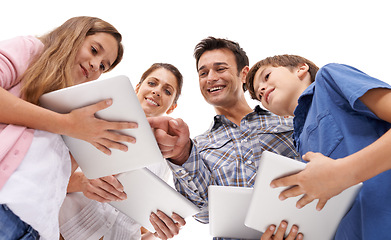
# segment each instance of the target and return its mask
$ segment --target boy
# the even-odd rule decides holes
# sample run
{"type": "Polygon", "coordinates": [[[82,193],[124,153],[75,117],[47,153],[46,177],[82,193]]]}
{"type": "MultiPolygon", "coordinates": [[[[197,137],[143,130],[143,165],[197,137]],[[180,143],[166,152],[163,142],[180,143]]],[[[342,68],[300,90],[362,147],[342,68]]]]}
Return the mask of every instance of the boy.
{"type": "Polygon", "coordinates": [[[316,209],[321,210],[328,200],[347,188],[360,182],[364,182],[363,187],[350,210],[341,222],[336,234],[336,239],[388,239],[391,226],[391,162],[391,105],[391,86],[352,67],[339,64],[329,64],[320,69],[310,61],[302,57],[291,55],[282,55],[267,58],[255,64],[249,72],[246,81],[252,98],[260,100],[265,108],[278,115],[294,116],[294,137],[297,149],[305,161],[309,161],[305,169],[300,173],[272,181],[271,187],[294,186],[280,194],[281,200],[303,194],[296,207],[301,208],[315,199],[319,199],[316,209]]]}

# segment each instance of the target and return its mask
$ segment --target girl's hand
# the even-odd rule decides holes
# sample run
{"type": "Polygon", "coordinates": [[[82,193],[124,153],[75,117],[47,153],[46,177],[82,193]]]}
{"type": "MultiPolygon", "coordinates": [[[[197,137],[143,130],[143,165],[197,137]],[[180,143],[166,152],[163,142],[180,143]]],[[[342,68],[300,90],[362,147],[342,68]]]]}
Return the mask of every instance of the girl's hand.
{"type": "Polygon", "coordinates": [[[263,233],[260,240],[284,240],[282,239],[289,240],[302,240],[303,238],[303,234],[298,232],[298,227],[295,225],[293,225],[287,237],[285,239],[284,236],[287,229],[288,223],[284,221],[281,221],[281,222],[275,234],[276,226],[274,225],[270,225],[267,230],[263,233]]]}
{"type": "Polygon", "coordinates": [[[128,129],[133,129],[138,127],[137,123],[133,122],[111,122],[99,119],[95,117],[95,113],[108,107],[112,104],[112,100],[104,100],[95,104],[74,110],[68,114],[65,114],[65,127],[61,128],[62,133],[61,134],[80,139],[88,142],[104,153],[110,155],[111,153],[110,148],[118,149],[123,151],[127,151],[128,147],[120,142],[136,143],[136,138],[116,132],[115,130],[128,129]]]}

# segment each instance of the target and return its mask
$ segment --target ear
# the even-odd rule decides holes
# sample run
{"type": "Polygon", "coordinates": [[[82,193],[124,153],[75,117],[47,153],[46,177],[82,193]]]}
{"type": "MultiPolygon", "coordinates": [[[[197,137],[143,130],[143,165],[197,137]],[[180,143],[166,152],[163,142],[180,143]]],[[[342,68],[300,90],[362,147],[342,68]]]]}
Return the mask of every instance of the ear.
{"type": "Polygon", "coordinates": [[[167,115],[173,112],[176,107],[177,107],[177,103],[173,103],[171,106],[166,112],[167,115]]]}
{"type": "Polygon", "coordinates": [[[298,66],[297,71],[297,76],[302,80],[309,74],[308,69],[309,71],[309,67],[306,63],[302,63],[298,66]]]}
{"type": "Polygon", "coordinates": [[[139,92],[140,84],[139,82],[136,86],[135,90],[136,94],[139,92]]]}
{"type": "Polygon", "coordinates": [[[249,66],[245,66],[241,71],[241,76],[240,74],[241,78],[241,82],[245,84],[246,82],[246,78],[249,71],[249,66]]]}

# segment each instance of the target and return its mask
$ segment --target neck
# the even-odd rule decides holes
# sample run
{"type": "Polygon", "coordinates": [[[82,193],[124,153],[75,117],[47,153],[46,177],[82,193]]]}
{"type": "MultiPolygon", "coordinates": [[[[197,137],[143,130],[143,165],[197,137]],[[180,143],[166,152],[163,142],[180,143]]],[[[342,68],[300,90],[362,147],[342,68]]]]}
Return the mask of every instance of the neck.
{"type": "Polygon", "coordinates": [[[246,100],[243,99],[242,101],[237,101],[234,105],[226,106],[215,106],[215,112],[219,115],[223,115],[232,122],[239,126],[241,121],[245,116],[253,111],[246,101],[246,100]]]}

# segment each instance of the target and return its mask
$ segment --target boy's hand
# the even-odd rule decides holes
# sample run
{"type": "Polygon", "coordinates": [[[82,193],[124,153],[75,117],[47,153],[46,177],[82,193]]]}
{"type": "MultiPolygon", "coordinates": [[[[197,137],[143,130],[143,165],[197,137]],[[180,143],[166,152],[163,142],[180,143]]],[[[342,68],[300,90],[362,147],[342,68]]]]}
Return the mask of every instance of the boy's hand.
{"type": "Polygon", "coordinates": [[[343,169],[340,164],[342,160],[337,161],[327,157],[320,153],[309,152],[303,155],[303,160],[308,161],[308,162],[304,170],[296,174],[273,180],[270,185],[273,187],[281,187],[294,186],[282,192],[279,197],[280,200],[285,200],[286,198],[298,196],[303,194],[304,195],[297,203],[296,207],[301,208],[308,204],[314,200],[319,199],[316,209],[320,211],[325,205],[330,198],[337,195],[347,188],[354,184],[349,184],[350,178],[347,169],[343,169]]]}

